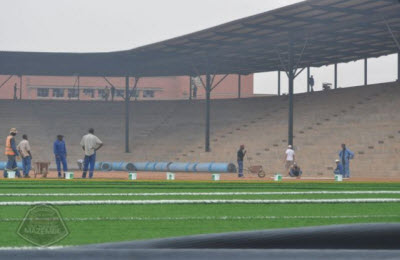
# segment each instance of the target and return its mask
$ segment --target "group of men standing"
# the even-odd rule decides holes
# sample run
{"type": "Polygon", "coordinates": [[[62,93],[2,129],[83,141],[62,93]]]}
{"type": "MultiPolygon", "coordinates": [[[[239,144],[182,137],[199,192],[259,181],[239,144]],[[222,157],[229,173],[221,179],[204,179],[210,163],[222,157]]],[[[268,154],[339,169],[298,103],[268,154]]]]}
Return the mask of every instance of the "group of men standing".
{"type": "MultiPolygon", "coordinates": [[[[343,178],[350,178],[350,160],[354,159],[354,153],[347,148],[346,144],[342,144],[341,147],[342,148],[338,155],[339,155],[339,159],[336,160],[337,168],[334,170],[334,174],[339,174],[343,176],[343,178]]],[[[294,151],[292,146],[290,144],[289,146],[285,153],[286,162],[285,166],[288,171],[288,175],[292,177],[299,177],[303,174],[300,168],[297,164],[295,160],[295,151],[294,151]]]]}
{"type": "MultiPolygon", "coordinates": [[[[345,144],[341,144],[342,149],[339,153],[339,158],[340,159],[336,160],[337,167],[334,171],[335,174],[339,174],[346,178],[350,178],[350,162],[354,157],[354,153],[347,148],[345,144]]],[[[285,152],[284,163],[285,161],[285,168],[287,172],[290,177],[295,177],[300,178],[302,174],[302,171],[300,167],[296,162],[296,158],[294,149],[290,144],[285,152]]],[[[243,172],[243,162],[245,155],[246,157],[246,152],[243,145],[241,145],[237,153],[237,158],[239,177],[244,177],[243,172]]]]}
{"type": "Polygon", "coordinates": [[[22,165],[23,177],[29,178],[29,174],[31,167],[31,161],[32,157],[30,145],[29,144],[27,135],[22,136],[23,140],[17,145],[16,144],[15,136],[17,135],[17,128],[11,128],[8,135],[6,139],[5,154],[7,157],[7,163],[4,170],[4,175],[5,179],[8,175],[7,170],[15,171],[16,177],[21,177],[17,164],[17,160],[21,155],[22,161],[22,165]]]}
{"type": "MultiPolygon", "coordinates": [[[[29,173],[31,169],[32,154],[30,145],[26,134],[22,135],[23,140],[17,145],[16,144],[15,136],[17,135],[17,128],[11,128],[9,134],[6,139],[5,154],[7,157],[7,163],[4,172],[4,178],[8,177],[8,171],[14,171],[17,177],[21,177],[17,164],[17,160],[21,155],[22,163],[23,178],[30,178],[29,173]]],[[[84,134],[80,144],[85,154],[82,178],[87,178],[87,172],[89,169],[89,178],[93,178],[96,159],[96,153],[103,145],[102,141],[98,137],[94,135],[94,130],[92,127],[85,136],[84,134]]],[[[68,170],[67,157],[67,150],[65,141],[63,140],[64,136],[60,134],[61,135],[57,135],[57,139],[53,144],[53,151],[57,168],[58,176],[59,178],[63,178],[68,170]]]]}

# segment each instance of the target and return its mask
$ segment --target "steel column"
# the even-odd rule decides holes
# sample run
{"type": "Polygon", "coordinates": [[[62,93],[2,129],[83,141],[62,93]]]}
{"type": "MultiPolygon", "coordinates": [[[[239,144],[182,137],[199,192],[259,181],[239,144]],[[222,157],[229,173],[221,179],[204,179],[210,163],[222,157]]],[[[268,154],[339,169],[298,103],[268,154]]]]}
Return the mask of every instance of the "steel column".
{"type": "Polygon", "coordinates": [[[79,74],[77,78],[78,90],[78,100],[80,100],[80,78],[79,74]]]}
{"type": "Polygon", "coordinates": [[[207,73],[206,78],[206,120],[205,139],[205,152],[210,152],[210,103],[211,85],[211,77],[209,73],[207,73]]]}
{"type": "Polygon", "coordinates": [[[189,76],[189,100],[192,100],[192,78],[193,77],[189,76]]]}
{"type": "Polygon", "coordinates": [[[129,153],[130,151],[130,147],[129,142],[130,144],[129,135],[129,129],[130,111],[130,96],[129,77],[125,77],[125,82],[126,86],[125,87],[125,153],[129,153]]]}
{"type": "Polygon", "coordinates": [[[334,88],[337,89],[338,87],[338,66],[336,62],[334,65],[334,88]]]}
{"type": "Polygon", "coordinates": [[[310,75],[311,77],[310,67],[307,67],[307,92],[309,93],[311,91],[310,86],[310,75]]]}
{"type": "Polygon", "coordinates": [[[293,145],[293,128],[294,128],[293,124],[294,120],[293,121],[294,114],[293,116],[294,108],[293,104],[294,84],[294,77],[295,79],[294,72],[294,57],[293,46],[293,42],[294,41],[290,40],[289,45],[289,62],[288,67],[289,89],[289,110],[288,131],[288,143],[289,145],[293,145]]]}
{"type": "Polygon", "coordinates": [[[23,77],[24,76],[20,75],[20,100],[22,100],[22,85],[23,77]]]}
{"type": "Polygon", "coordinates": [[[366,57],[364,60],[364,85],[367,86],[368,84],[368,60],[366,57]]]}
{"type": "Polygon", "coordinates": [[[238,74],[238,97],[240,100],[241,96],[241,76],[242,75],[238,74]]]}
{"type": "Polygon", "coordinates": [[[281,72],[279,69],[278,74],[278,96],[281,96],[281,72]]]}
{"type": "Polygon", "coordinates": [[[397,79],[400,83],[400,51],[398,54],[398,77],[397,79]]]}

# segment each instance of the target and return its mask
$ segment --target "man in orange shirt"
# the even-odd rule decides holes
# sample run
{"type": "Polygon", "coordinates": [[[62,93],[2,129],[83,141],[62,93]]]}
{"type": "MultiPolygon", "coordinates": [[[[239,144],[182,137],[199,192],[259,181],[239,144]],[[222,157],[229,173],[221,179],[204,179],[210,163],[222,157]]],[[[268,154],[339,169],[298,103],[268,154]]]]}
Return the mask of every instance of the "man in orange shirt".
{"type": "Polygon", "coordinates": [[[10,133],[6,140],[5,153],[6,156],[7,154],[8,159],[5,171],[4,172],[4,177],[7,179],[8,175],[7,171],[15,171],[17,177],[20,177],[20,173],[18,169],[16,160],[19,156],[16,145],[15,137],[18,131],[14,128],[10,128],[10,133]]]}

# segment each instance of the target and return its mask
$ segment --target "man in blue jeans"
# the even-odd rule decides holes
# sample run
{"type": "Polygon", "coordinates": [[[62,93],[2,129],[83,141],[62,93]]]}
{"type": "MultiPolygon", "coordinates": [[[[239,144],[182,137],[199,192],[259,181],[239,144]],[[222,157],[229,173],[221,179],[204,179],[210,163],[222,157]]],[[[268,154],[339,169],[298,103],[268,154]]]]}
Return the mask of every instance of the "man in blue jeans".
{"type": "Polygon", "coordinates": [[[25,134],[22,136],[23,140],[18,144],[17,149],[21,156],[22,160],[22,165],[24,178],[30,178],[29,173],[31,169],[31,163],[32,157],[30,145],[28,140],[28,136],[25,134]]]}
{"type": "Polygon", "coordinates": [[[6,139],[5,151],[5,155],[6,155],[8,159],[7,164],[4,170],[4,178],[8,178],[8,171],[15,171],[15,175],[20,178],[20,173],[18,169],[16,160],[19,156],[16,145],[15,137],[17,134],[17,129],[15,128],[11,128],[9,134],[6,139]]]}
{"type": "Polygon", "coordinates": [[[58,178],[62,178],[63,177],[65,178],[65,172],[68,171],[67,160],[67,151],[65,142],[63,139],[63,135],[58,135],[56,140],[53,145],[53,149],[56,161],[57,168],[58,174],[58,178]],[[61,164],[62,162],[63,170],[63,175],[61,173],[61,164]]]}
{"type": "Polygon", "coordinates": [[[85,154],[83,170],[82,178],[86,178],[87,172],[89,167],[89,179],[93,178],[94,166],[95,166],[96,158],[96,153],[103,145],[102,141],[96,136],[94,134],[94,130],[92,127],[90,130],[89,128],[89,133],[83,137],[80,144],[85,152],[85,154]]]}

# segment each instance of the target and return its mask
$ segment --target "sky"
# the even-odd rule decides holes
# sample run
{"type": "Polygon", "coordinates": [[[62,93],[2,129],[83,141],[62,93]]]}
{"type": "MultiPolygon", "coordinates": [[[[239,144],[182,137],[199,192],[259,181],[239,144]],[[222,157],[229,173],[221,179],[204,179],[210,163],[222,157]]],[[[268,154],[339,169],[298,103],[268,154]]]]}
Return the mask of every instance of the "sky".
{"type": "MultiPolygon", "coordinates": [[[[63,52],[101,52],[125,50],[164,40],[200,30],[241,18],[271,10],[301,1],[299,0],[162,0],[0,0],[2,12],[0,16],[0,51],[40,51],[63,52]]],[[[397,80],[397,55],[393,55],[369,60],[369,83],[377,83],[397,80]]],[[[344,64],[339,64],[339,87],[362,85],[364,77],[363,70],[363,61],[344,64]]],[[[272,94],[277,92],[277,72],[255,74],[255,92],[272,94]]],[[[316,81],[316,89],[320,89],[323,82],[333,83],[333,66],[311,69],[316,81]]],[[[306,71],[296,79],[295,92],[304,92],[306,88],[306,71]]],[[[282,77],[282,91],[287,93],[287,78],[283,72],[282,77]]]]}

